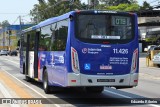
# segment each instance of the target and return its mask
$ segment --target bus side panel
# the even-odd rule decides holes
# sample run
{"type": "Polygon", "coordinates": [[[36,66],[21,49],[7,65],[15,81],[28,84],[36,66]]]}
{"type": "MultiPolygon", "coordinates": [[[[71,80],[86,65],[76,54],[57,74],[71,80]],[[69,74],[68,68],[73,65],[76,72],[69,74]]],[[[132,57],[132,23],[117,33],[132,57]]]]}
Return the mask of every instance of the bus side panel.
{"type": "Polygon", "coordinates": [[[51,51],[53,52],[49,51],[43,51],[39,52],[39,65],[38,70],[40,74],[38,75],[41,75],[39,79],[42,80],[43,76],[43,69],[45,66],[48,74],[48,77],[49,85],[53,85],[64,86],[65,84],[65,77],[66,69],[64,61],[65,57],[64,59],[64,53],[66,52],[62,51],[53,51],[55,52],[51,51]]]}

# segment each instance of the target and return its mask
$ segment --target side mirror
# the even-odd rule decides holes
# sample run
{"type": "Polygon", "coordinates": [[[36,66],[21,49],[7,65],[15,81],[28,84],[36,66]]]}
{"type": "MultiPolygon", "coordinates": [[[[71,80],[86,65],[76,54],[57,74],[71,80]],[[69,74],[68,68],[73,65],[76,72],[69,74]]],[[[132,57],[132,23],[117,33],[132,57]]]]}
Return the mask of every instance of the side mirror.
{"type": "Polygon", "coordinates": [[[69,17],[71,22],[72,21],[73,21],[74,18],[73,15],[70,15],[69,17]]]}

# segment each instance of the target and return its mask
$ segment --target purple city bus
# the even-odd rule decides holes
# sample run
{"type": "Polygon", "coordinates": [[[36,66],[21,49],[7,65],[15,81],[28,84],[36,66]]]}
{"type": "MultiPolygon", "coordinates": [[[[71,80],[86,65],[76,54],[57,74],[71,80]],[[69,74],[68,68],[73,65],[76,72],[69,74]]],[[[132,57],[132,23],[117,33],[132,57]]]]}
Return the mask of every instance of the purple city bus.
{"type": "Polygon", "coordinates": [[[20,48],[20,63],[21,73],[25,74],[27,80],[33,79],[43,83],[44,91],[48,94],[52,88],[52,90],[57,89],[57,87],[83,87],[86,91],[90,92],[94,92],[101,93],[104,89],[105,86],[118,88],[131,88],[137,86],[138,82],[139,63],[138,40],[138,33],[137,16],[135,13],[123,12],[109,11],[87,10],[83,11],[79,10],[77,11],[72,11],[57,17],[50,18],[34,26],[24,30],[22,32],[20,48]]]}

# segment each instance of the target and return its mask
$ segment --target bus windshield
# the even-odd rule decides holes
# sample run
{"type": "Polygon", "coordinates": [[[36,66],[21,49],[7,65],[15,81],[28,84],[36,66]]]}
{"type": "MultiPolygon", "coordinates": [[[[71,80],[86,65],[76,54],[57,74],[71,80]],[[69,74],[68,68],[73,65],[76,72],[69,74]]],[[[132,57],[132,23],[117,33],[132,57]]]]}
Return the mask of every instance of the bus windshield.
{"type": "Polygon", "coordinates": [[[133,28],[133,24],[132,17],[124,15],[112,15],[108,14],[104,15],[105,14],[94,15],[86,14],[88,15],[79,14],[81,15],[77,15],[77,28],[76,26],[77,33],[76,35],[78,39],[84,42],[91,43],[110,43],[108,44],[126,43],[130,42],[133,38],[134,36],[133,32],[134,32],[133,28]]]}

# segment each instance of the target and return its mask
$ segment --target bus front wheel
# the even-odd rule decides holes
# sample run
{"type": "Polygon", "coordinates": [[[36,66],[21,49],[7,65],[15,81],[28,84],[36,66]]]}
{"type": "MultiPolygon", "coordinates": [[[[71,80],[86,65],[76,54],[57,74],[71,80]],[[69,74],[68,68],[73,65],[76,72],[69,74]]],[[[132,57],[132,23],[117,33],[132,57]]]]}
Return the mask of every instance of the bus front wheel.
{"type": "Polygon", "coordinates": [[[105,89],[104,88],[103,86],[93,86],[91,87],[85,87],[85,90],[90,93],[103,93],[101,92],[105,89]]]}
{"type": "Polygon", "coordinates": [[[50,86],[48,84],[48,75],[46,70],[45,69],[43,76],[43,88],[46,94],[50,93],[50,86]]]}

